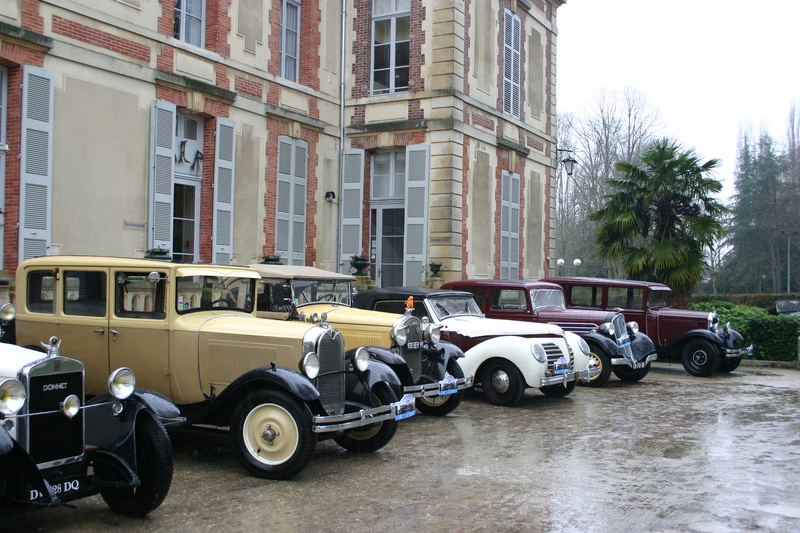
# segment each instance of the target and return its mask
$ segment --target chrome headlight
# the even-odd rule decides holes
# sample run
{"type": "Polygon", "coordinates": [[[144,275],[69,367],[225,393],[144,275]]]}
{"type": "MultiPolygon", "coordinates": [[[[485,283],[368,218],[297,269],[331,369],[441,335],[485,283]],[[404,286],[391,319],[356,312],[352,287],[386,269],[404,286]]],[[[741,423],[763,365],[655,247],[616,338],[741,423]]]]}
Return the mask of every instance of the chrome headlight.
{"type": "Polygon", "coordinates": [[[26,392],[23,384],[18,380],[14,378],[9,378],[4,380],[0,384],[0,413],[7,416],[16,414],[24,405],[26,398],[26,392]]]}
{"type": "Polygon", "coordinates": [[[368,368],[370,360],[370,355],[368,350],[364,347],[359,347],[355,352],[353,356],[353,364],[360,372],[364,372],[368,368]]]}
{"type": "Polygon", "coordinates": [[[615,328],[612,322],[606,322],[599,327],[600,331],[607,334],[611,336],[615,336],[615,328]]]}
{"type": "Polygon", "coordinates": [[[708,330],[712,331],[716,331],[716,328],[719,322],[719,318],[715,310],[708,313],[707,322],[707,326],[708,330]]]}
{"type": "Polygon", "coordinates": [[[428,342],[435,345],[440,341],[441,335],[441,325],[437,324],[428,324],[425,328],[425,334],[428,342]]]}
{"type": "Polygon", "coordinates": [[[407,341],[408,330],[406,326],[394,325],[392,328],[391,335],[392,341],[396,343],[399,346],[404,346],[407,341]]]}
{"type": "Polygon", "coordinates": [[[320,369],[320,361],[318,356],[314,351],[310,351],[302,358],[300,366],[301,372],[307,377],[312,380],[316,378],[320,369]]]}
{"type": "Polygon", "coordinates": [[[579,347],[583,354],[588,356],[591,350],[587,342],[581,337],[580,337],[578,341],[579,347]]]}
{"type": "Polygon", "coordinates": [[[541,344],[537,343],[531,343],[531,350],[532,354],[537,361],[541,363],[546,363],[547,357],[545,350],[541,344]]]}
{"type": "Polygon", "coordinates": [[[316,313],[312,313],[310,316],[310,318],[311,322],[315,324],[319,322],[320,320],[320,318],[318,314],[316,313]]]}
{"type": "Polygon", "coordinates": [[[135,375],[132,370],[126,367],[122,367],[112,372],[108,379],[108,388],[110,393],[118,400],[123,400],[129,397],[133,392],[135,387],[136,381],[135,375]]]}
{"type": "Polygon", "coordinates": [[[639,331],[639,327],[638,322],[634,321],[629,321],[631,322],[626,323],[626,327],[629,333],[634,335],[638,333],[639,331]]]}
{"type": "Polygon", "coordinates": [[[11,303],[5,303],[0,306],[0,319],[6,322],[10,321],[14,319],[16,315],[16,307],[11,303]]]}
{"type": "Polygon", "coordinates": [[[73,394],[68,396],[60,405],[61,411],[67,418],[71,419],[79,412],[80,408],[80,399],[75,395],[73,394]]]}

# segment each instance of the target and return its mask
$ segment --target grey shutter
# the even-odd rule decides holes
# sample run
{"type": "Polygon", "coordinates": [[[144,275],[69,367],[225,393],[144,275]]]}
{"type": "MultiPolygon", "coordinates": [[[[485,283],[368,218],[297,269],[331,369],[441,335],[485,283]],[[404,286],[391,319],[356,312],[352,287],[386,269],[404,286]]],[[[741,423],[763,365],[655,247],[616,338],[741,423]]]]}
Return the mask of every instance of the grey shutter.
{"type": "Polygon", "coordinates": [[[307,200],[307,142],[296,139],[294,143],[292,193],[291,203],[292,207],[291,230],[291,249],[287,264],[296,265],[305,265],[306,210],[307,200]]]}
{"type": "Polygon", "coordinates": [[[48,254],[51,242],[52,169],[54,94],[54,74],[41,68],[25,65],[23,69],[21,159],[20,194],[20,229],[19,256],[21,260],[48,254]]]}
{"type": "Polygon", "coordinates": [[[521,57],[521,19],[508,10],[504,10],[503,36],[504,40],[503,75],[503,111],[516,117],[520,114],[521,57]]]}
{"type": "Polygon", "coordinates": [[[275,251],[288,259],[291,239],[291,200],[292,178],[292,147],[291,138],[279,135],[277,188],[276,195],[276,240],[275,251]]]}
{"type": "Polygon", "coordinates": [[[166,250],[172,253],[173,225],[173,203],[174,189],[173,185],[174,163],[174,144],[177,107],[171,103],[160,100],[155,100],[152,107],[151,126],[151,157],[149,203],[149,248],[166,250]]]}
{"type": "Polygon", "coordinates": [[[404,261],[404,285],[417,286],[424,280],[424,274],[428,239],[427,235],[429,155],[429,145],[413,145],[406,148],[406,181],[405,216],[404,261]]]}
{"type": "Polygon", "coordinates": [[[354,255],[363,253],[362,246],[362,225],[364,210],[363,185],[364,181],[364,150],[350,149],[344,151],[343,160],[343,169],[340,205],[341,221],[341,241],[340,267],[344,273],[349,269],[350,258],[354,255]]]}
{"type": "Polygon", "coordinates": [[[235,156],[235,122],[229,119],[220,117],[217,121],[216,130],[216,145],[214,166],[215,170],[214,197],[214,217],[213,246],[214,262],[221,264],[231,264],[233,252],[233,236],[235,156]]]}
{"type": "Polygon", "coordinates": [[[519,224],[520,218],[520,175],[503,170],[502,174],[501,209],[501,226],[500,275],[501,279],[519,279],[519,239],[520,228],[519,224]]]}

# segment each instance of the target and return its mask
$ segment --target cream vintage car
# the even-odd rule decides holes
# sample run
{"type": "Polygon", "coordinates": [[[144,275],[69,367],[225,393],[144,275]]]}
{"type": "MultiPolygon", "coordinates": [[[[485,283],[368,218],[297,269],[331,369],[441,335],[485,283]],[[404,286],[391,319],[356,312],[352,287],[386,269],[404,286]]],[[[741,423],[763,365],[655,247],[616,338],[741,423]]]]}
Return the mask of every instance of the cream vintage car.
{"type": "Polygon", "coordinates": [[[442,416],[452,412],[461,402],[465,389],[472,385],[472,376],[465,377],[457,359],[465,354],[452,343],[440,341],[440,326],[407,313],[397,314],[351,308],[356,278],[351,275],[332,272],[314,267],[264,264],[248,265],[260,273],[263,281],[257,296],[257,316],[284,319],[302,319],[301,317],[324,317],[325,321],[342,333],[348,352],[363,346],[369,351],[372,358],[386,363],[397,375],[403,386],[403,393],[415,396],[417,409],[424,414],[442,416]]]}
{"type": "Polygon", "coordinates": [[[54,335],[63,340],[64,355],[82,361],[86,368],[86,393],[92,395],[104,392],[109,371],[122,365],[135,371],[140,386],[159,392],[174,402],[189,425],[230,428],[235,451],[246,468],[256,476],[283,480],[298,473],[309,463],[318,439],[331,438],[350,451],[375,451],[389,442],[396,431],[397,419],[414,414],[413,397],[396,400],[400,385],[390,367],[370,359],[366,350],[355,350],[347,360],[342,335],[329,325],[304,321],[292,322],[260,319],[255,316],[255,297],[260,275],[248,268],[118,258],[54,256],[26,260],[18,266],[16,278],[17,298],[16,343],[36,348],[40,339],[54,335]]]}

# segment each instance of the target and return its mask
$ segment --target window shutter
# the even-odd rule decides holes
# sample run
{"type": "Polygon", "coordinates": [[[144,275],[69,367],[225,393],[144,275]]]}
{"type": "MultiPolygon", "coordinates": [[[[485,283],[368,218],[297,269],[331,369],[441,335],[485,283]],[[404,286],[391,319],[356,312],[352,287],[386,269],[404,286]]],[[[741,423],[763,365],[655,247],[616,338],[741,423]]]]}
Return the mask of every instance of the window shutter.
{"type": "Polygon", "coordinates": [[[287,264],[296,265],[305,265],[306,206],[307,184],[307,160],[308,144],[304,141],[286,136],[279,136],[276,214],[276,251],[286,258],[287,264]]]}
{"type": "Polygon", "coordinates": [[[307,198],[307,142],[300,140],[295,140],[292,191],[292,237],[289,264],[296,265],[305,265],[306,210],[307,198]]]}
{"type": "Polygon", "coordinates": [[[23,69],[21,161],[20,198],[20,233],[19,254],[20,260],[47,255],[51,244],[52,164],[53,132],[54,74],[41,68],[26,65],[23,69]]]}
{"type": "Polygon", "coordinates": [[[349,261],[353,255],[362,253],[362,225],[364,210],[363,188],[364,184],[364,150],[349,149],[344,151],[343,160],[342,186],[340,203],[341,223],[341,235],[340,239],[341,245],[340,265],[345,273],[349,267],[349,261]]]}
{"type": "Polygon", "coordinates": [[[174,163],[174,144],[176,117],[176,105],[160,100],[155,100],[152,107],[151,128],[151,162],[150,185],[149,246],[153,249],[160,249],[172,252],[173,224],[173,201],[174,189],[173,185],[174,163]]]}
{"type": "Polygon", "coordinates": [[[520,113],[521,69],[521,19],[508,10],[504,10],[503,36],[504,40],[503,61],[503,111],[513,116],[518,117],[520,113]]]}
{"type": "Polygon", "coordinates": [[[417,286],[424,280],[424,275],[427,246],[427,217],[428,213],[427,204],[428,195],[429,149],[428,145],[413,145],[406,148],[406,178],[405,217],[404,262],[404,285],[417,286]]]}
{"type": "Polygon", "coordinates": [[[214,261],[219,264],[231,264],[233,252],[233,239],[235,164],[235,122],[229,119],[221,117],[217,119],[216,132],[216,143],[214,167],[215,171],[214,196],[214,216],[213,247],[214,261]]]}
{"type": "Polygon", "coordinates": [[[501,279],[519,279],[519,235],[520,229],[519,225],[520,215],[520,175],[503,170],[502,174],[501,209],[501,226],[500,275],[501,279]]]}

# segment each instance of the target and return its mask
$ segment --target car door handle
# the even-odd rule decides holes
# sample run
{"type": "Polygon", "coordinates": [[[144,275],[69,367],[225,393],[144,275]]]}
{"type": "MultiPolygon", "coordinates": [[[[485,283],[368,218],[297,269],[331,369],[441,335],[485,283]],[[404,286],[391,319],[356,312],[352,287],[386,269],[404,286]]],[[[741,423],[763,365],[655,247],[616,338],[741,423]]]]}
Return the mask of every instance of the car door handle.
{"type": "Polygon", "coordinates": [[[110,334],[114,334],[114,335],[118,334],[118,331],[114,328],[110,328],[109,331],[110,334]]]}
{"type": "Polygon", "coordinates": [[[92,331],[98,333],[103,334],[105,332],[105,328],[99,328],[101,329],[96,329],[92,331]]]}

